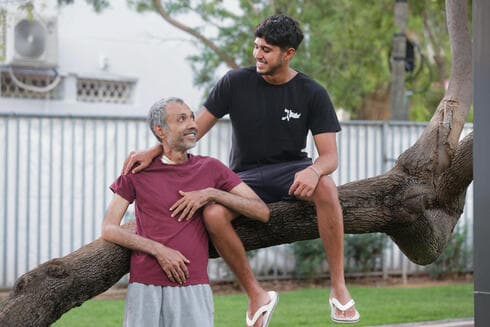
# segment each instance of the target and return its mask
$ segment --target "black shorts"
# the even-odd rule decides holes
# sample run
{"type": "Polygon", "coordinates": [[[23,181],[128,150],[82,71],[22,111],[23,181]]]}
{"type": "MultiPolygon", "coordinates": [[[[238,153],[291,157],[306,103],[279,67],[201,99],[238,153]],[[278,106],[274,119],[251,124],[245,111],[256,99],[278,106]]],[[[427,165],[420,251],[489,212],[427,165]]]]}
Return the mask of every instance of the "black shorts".
{"type": "Polygon", "coordinates": [[[274,164],[265,165],[237,173],[242,180],[244,182],[253,189],[262,200],[267,203],[275,202],[283,200],[290,200],[295,198],[288,194],[289,189],[293,182],[296,173],[304,169],[312,164],[312,160],[309,157],[301,160],[274,164]]]}

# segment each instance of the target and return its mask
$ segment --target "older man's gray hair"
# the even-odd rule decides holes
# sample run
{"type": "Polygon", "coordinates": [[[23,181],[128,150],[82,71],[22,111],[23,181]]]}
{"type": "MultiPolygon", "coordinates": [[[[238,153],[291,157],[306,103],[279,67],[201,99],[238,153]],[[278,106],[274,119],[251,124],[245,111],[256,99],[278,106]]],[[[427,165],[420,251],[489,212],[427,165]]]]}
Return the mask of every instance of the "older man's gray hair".
{"type": "Polygon", "coordinates": [[[162,129],[167,127],[166,117],[167,115],[166,110],[169,103],[185,104],[183,100],[179,98],[175,97],[170,97],[168,98],[164,98],[156,102],[150,109],[147,120],[150,128],[153,133],[160,143],[162,139],[155,133],[154,128],[157,126],[161,126],[162,129]]]}

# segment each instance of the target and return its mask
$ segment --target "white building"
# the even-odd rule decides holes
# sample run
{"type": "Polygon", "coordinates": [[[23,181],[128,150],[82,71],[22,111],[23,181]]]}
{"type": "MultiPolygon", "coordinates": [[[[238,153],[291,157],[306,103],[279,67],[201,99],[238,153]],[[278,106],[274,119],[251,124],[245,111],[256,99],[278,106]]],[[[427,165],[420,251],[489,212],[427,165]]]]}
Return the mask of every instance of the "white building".
{"type": "MultiPolygon", "coordinates": [[[[167,96],[177,96],[183,98],[194,110],[200,107],[202,92],[192,85],[192,72],[186,57],[196,52],[195,43],[190,36],[171,26],[155,13],[139,13],[127,7],[126,0],[111,1],[111,7],[98,14],[82,0],[61,8],[43,6],[43,2],[36,3],[33,20],[28,20],[26,12],[18,9],[14,1],[0,2],[0,7],[8,8],[0,28],[0,56],[1,81],[0,112],[30,113],[43,114],[140,116],[145,115],[150,105],[160,98],[167,96]],[[49,92],[33,92],[19,85],[45,85],[55,81],[57,74],[61,79],[60,83],[49,92]]],[[[49,0],[50,5],[57,2],[49,0]]]]}

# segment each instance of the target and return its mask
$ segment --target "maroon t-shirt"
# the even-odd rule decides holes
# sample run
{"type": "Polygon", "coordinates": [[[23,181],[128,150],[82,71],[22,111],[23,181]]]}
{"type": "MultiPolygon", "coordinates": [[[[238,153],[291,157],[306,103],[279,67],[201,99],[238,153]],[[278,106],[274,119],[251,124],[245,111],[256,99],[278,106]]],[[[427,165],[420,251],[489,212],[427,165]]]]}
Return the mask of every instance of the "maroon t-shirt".
{"type": "MultiPolygon", "coordinates": [[[[208,252],[208,236],[202,218],[202,209],[197,211],[192,220],[179,222],[176,217],[171,217],[170,207],[181,197],[177,191],[191,191],[203,189],[209,187],[229,191],[242,182],[240,178],[217,159],[206,157],[189,155],[189,160],[182,164],[173,165],[163,164],[159,157],[155,158],[149,167],[137,174],[122,175],[110,186],[111,190],[131,203],[135,200],[136,234],[157,241],[170,248],[180,251],[191,263],[187,265],[189,272],[189,277],[184,285],[192,285],[209,283],[207,272],[208,252]]],[[[171,282],[162,269],[155,257],[140,251],[132,251],[130,267],[130,282],[164,286],[179,286],[179,284],[171,282]]]]}

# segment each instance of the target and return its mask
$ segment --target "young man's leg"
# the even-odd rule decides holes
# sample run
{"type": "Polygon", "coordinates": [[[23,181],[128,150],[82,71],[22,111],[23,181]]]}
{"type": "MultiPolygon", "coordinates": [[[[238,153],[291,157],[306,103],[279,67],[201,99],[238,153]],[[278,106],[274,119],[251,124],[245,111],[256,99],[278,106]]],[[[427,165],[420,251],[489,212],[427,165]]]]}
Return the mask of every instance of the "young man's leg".
{"type": "MultiPolygon", "coordinates": [[[[254,275],[248,262],[243,244],[233,228],[231,222],[237,215],[225,207],[218,204],[213,204],[206,207],[203,214],[206,228],[209,233],[214,245],[221,256],[229,266],[246,292],[249,300],[248,307],[248,314],[250,319],[260,307],[270,302],[270,298],[266,291],[259,284],[254,275]]],[[[259,319],[254,326],[262,326],[262,319],[259,319]]]]}
{"type": "MultiPolygon", "coordinates": [[[[318,220],[319,233],[324,245],[331,277],[331,297],[336,298],[342,304],[346,304],[350,299],[350,295],[346,287],[345,283],[343,261],[344,256],[343,241],[344,236],[342,210],[338,197],[336,185],[330,176],[322,176],[313,195],[309,200],[313,201],[315,204],[318,220]]],[[[261,179],[258,183],[259,188],[255,188],[251,185],[258,193],[265,191],[268,198],[275,201],[293,199],[288,195],[288,191],[293,182],[295,174],[313,164],[310,158],[306,158],[301,160],[277,164],[269,165],[261,169],[261,179]]],[[[341,318],[345,317],[352,318],[355,314],[355,308],[353,307],[344,313],[337,311],[337,316],[341,318]]],[[[256,174],[244,174],[245,178],[250,178],[252,183],[257,183],[256,174]]],[[[248,184],[248,180],[242,179],[248,184]]]]}
{"type": "MultiPolygon", "coordinates": [[[[338,197],[337,189],[333,179],[329,176],[323,176],[320,180],[314,193],[312,198],[315,204],[317,215],[319,233],[322,240],[328,261],[331,279],[331,292],[330,297],[339,300],[341,304],[347,303],[351,298],[345,284],[344,271],[344,249],[343,245],[344,235],[342,209],[338,197]]],[[[344,312],[337,310],[337,316],[348,318],[352,318],[355,314],[355,308],[353,307],[344,312]]]]}

